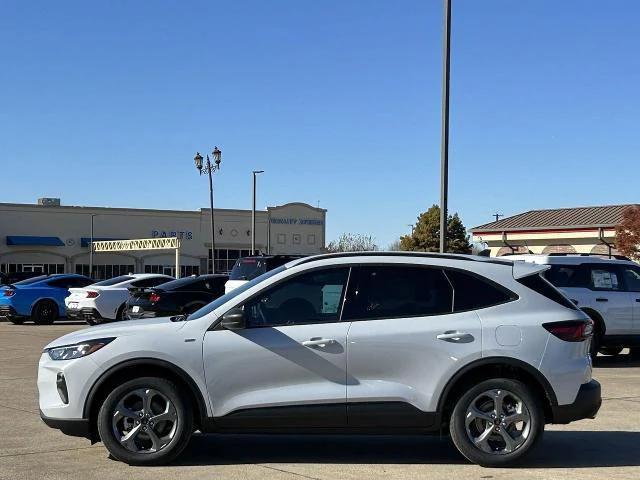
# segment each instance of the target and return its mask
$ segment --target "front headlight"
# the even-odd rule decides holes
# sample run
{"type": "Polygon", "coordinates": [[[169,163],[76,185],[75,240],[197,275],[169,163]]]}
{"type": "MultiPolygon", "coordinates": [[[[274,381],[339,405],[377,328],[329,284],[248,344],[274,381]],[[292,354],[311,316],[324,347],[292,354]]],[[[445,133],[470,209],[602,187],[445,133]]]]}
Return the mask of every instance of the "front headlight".
{"type": "Polygon", "coordinates": [[[45,350],[52,360],[69,360],[84,357],[100,349],[115,339],[115,337],[111,338],[106,338],[91,340],[72,345],[61,346],[59,347],[53,347],[45,350]]]}

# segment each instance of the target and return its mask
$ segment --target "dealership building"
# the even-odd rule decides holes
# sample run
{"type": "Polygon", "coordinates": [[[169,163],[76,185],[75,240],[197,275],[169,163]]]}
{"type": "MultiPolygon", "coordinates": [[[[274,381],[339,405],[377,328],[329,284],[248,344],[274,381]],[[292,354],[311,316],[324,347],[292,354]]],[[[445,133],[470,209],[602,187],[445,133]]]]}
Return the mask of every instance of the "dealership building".
{"type": "Polygon", "coordinates": [[[622,220],[624,210],[634,205],[621,205],[532,210],[472,228],[473,241],[484,244],[490,251],[490,256],[499,256],[524,253],[545,254],[620,254],[616,249],[616,233],[615,228],[622,220]]]}
{"type": "MultiPolygon", "coordinates": [[[[18,272],[49,273],[76,273],[89,274],[89,247],[93,220],[93,240],[113,240],[176,237],[181,240],[180,255],[181,276],[208,272],[211,264],[211,209],[202,209],[193,211],[67,206],[60,205],[59,199],[39,199],[37,204],[0,203],[0,270],[4,273],[18,272]]],[[[256,211],[256,251],[272,254],[317,254],[325,251],[326,210],[303,203],[289,203],[284,205],[269,207],[264,211],[256,211]]],[[[249,255],[251,247],[251,210],[229,209],[214,209],[216,272],[228,272],[239,257],[249,255]]],[[[175,275],[175,253],[170,251],[133,251],[127,252],[93,253],[94,278],[107,278],[131,272],[162,273],[175,275]]]]}

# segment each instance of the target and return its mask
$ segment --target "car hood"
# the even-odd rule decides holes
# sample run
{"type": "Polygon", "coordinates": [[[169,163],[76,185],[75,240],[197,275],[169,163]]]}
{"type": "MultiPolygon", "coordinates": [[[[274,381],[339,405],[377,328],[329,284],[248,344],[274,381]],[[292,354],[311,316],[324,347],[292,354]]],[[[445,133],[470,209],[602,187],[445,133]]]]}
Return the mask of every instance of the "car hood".
{"type": "Polygon", "coordinates": [[[95,326],[90,327],[67,334],[54,340],[43,348],[49,348],[66,345],[70,345],[90,340],[103,338],[128,336],[146,333],[150,328],[164,324],[168,330],[177,331],[181,329],[185,324],[185,322],[172,322],[169,317],[156,318],[118,322],[95,326]]]}

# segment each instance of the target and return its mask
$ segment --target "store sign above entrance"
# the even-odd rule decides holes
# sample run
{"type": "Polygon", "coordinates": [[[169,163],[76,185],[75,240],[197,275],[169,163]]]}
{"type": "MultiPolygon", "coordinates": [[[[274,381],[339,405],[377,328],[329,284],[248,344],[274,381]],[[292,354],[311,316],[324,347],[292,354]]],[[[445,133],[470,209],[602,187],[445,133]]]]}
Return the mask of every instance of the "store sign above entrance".
{"type": "Polygon", "coordinates": [[[180,240],[174,237],[172,238],[138,239],[130,240],[108,241],[101,241],[93,242],[94,252],[100,252],[126,251],[139,250],[145,250],[176,249],[180,248],[180,240]]]}
{"type": "Polygon", "coordinates": [[[299,218],[295,218],[271,218],[270,221],[273,224],[281,224],[304,225],[320,225],[320,226],[324,224],[323,220],[317,219],[299,218]]]}

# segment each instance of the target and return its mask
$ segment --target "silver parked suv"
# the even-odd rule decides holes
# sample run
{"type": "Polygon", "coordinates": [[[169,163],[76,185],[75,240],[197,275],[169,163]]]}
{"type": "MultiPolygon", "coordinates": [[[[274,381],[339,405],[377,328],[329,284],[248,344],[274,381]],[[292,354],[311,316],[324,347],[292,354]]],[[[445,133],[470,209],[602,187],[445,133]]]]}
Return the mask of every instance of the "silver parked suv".
{"type": "Polygon", "coordinates": [[[565,255],[510,255],[509,258],[515,261],[520,260],[549,266],[549,270],[545,273],[545,278],[562,291],[594,321],[594,332],[591,344],[591,352],[594,357],[599,352],[608,355],[615,355],[621,352],[624,347],[630,347],[632,355],[640,353],[640,265],[623,257],[613,258],[605,258],[598,256],[573,254],[565,255]]]}
{"type": "Polygon", "coordinates": [[[295,260],[246,283],[193,314],[97,326],[66,335],[46,345],[39,364],[38,381],[40,413],[46,424],[68,434],[100,439],[114,457],[130,464],[147,465],[170,462],[186,447],[192,432],[345,433],[436,433],[447,429],[460,452],[472,461],[485,466],[509,465],[526,455],[541,438],[546,423],[565,423],[595,416],[601,404],[600,384],[593,380],[589,344],[593,324],[586,315],[540,275],[546,266],[460,255],[397,253],[326,254],[295,260]]]}

